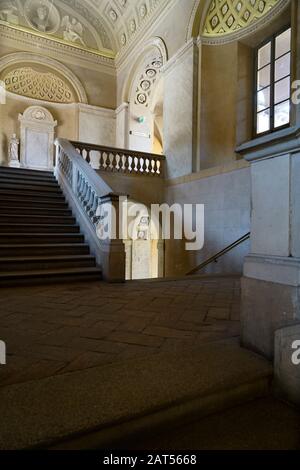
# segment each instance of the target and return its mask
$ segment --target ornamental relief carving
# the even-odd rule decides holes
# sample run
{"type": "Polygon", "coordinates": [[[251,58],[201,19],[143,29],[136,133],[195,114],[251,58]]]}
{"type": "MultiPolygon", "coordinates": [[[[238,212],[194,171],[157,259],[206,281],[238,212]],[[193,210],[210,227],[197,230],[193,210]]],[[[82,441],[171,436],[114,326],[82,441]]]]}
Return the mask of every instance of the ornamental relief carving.
{"type": "Polygon", "coordinates": [[[135,104],[142,105],[148,107],[151,94],[158,77],[160,70],[163,65],[163,57],[159,54],[158,56],[154,57],[148,62],[141,75],[137,83],[135,97],[135,104]]]}
{"type": "Polygon", "coordinates": [[[1,77],[5,84],[7,91],[30,98],[57,103],[74,103],[76,100],[72,91],[68,84],[56,75],[50,72],[40,72],[36,71],[30,67],[22,67],[11,71],[1,77]]]}
{"type": "Polygon", "coordinates": [[[163,9],[168,0],[129,0],[93,0],[0,0],[0,21],[20,29],[32,30],[44,37],[48,36],[80,47],[81,49],[106,53],[116,53],[128,46],[134,36],[151,22],[155,13],[159,8],[163,9]]]}

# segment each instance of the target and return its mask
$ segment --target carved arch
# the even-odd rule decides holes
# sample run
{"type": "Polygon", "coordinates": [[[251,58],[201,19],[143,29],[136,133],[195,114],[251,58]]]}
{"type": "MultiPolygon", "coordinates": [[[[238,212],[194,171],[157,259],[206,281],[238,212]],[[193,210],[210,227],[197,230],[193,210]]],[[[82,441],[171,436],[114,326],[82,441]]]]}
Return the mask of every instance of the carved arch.
{"type": "Polygon", "coordinates": [[[122,94],[122,102],[129,102],[132,90],[135,80],[137,74],[145,59],[145,55],[152,50],[157,50],[161,57],[162,61],[162,66],[165,65],[168,59],[168,54],[166,46],[163,40],[159,37],[155,37],[146,42],[142,48],[138,57],[132,67],[127,80],[125,83],[122,94]]]}

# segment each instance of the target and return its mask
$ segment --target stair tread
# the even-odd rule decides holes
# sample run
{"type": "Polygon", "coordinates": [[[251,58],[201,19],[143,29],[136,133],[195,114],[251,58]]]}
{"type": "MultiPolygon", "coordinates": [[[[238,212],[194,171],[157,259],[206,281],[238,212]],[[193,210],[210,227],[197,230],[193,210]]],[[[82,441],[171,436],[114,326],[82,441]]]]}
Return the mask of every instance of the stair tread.
{"type": "Polygon", "coordinates": [[[17,175],[1,173],[1,170],[0,173],[0,181],[15,182],[17,183],[21,182],[25,182],[27,184],[41,184],[47,186],[58,186],[58,182],[57,181],[54,177],[52,178],[44,177],[44,178],[33,176],[29,176],[17,175]]]}
{"type": "Polygon", "coordinates": [[[34,170],[12,169],[0,166],[0,263],[2,267],[0,273],[0,286],[6,286],[33,283],[41,283],[59,281],[63,282],[72,280],[76,281],[101,277],[101,270],[96,264],[96,258],[92,255],[78,224],[60,186],[52,172],[41,172],[34,170]]]}
{"type": "Polygon", "coordinates": [[[74,227],[79,227],[79,225],[75,224],[34,224],[4,224],[0,223],[0,228],[3,227],[52,227],[69,227],[67,228],[74,227]]]}
{"type": "Polygon", "coordinates": [[[7,214],[3,213],[5,214],[1,214],[1,217],[10,217],[14,219],[19,216],[19,217],[28,218],[46,218],[51,220],[52,219],[76,219],[72,216],[52,216],[44,215],[46,216],[40,215],[35,215],[23,214],[25,215],[19,214],[20,215],[12,214],[7,214]]]}
{"type": "Polygon", "coordinates": [[[64,255],[42,256],[44,255],[36,256],[30,256],[8,257],[4,257],[0,255],[0,263],[3,262],[13,262],[18,261],[22,262],[35,261],[44,261],[55,260],[59,261],[64,260],[73,260],[94,259],[94,256],[93,256],[89,254],[79,255],[75,254],[73,255],[64,255]]]}
{"type": "Polygon", "coordinates": [[[22,271],[0,272],[0,280],[4,278],[29,277],[38,276],[47,276],[59,274],[94,273],[103,273],[99,267],[78,267],[76,268],[62,268],[50,269],[40,270],[22,271]]]}
{"type": "Polygon", "coordinates": [[[0,166],[0,171],[12,173],[21,174],[27,174],[46,175],[54,175],[53,171],[49,170],[50,171],[44,170],[39,170],[23,168],[14,168],[6,166],[0,166]]]}
{"type": "Polygon", "coordinates": [[[17,249],[24,248],[28,249],[33,248],[50,248],[52,249],[53,247],[60,248],[65,248],[76,247],[76,248],[80,247],[85,248],[89,246],[88,244],[84,243],[81,244],[79,243],[75,245],[71,243],[58,243],[56,244],[38,244],[40,245],[32,244],[1,244],[0,247],[2,249],[4,249],[19,248],[17,249]]]}

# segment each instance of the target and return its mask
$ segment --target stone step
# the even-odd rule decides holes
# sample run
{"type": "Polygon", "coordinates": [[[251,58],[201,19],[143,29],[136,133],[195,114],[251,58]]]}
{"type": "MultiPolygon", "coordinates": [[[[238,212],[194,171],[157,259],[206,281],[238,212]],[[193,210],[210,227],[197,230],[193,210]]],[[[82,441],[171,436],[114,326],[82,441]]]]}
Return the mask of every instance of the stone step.
{"type": "Polygon", "coordinates": [[[17,175],[10,173],[4,173],[0,171],[0,181],[11,183],[9,182],[13,181],[20,182],[28,184],[39,184],[47,186],[56,186],[59,184],[58,183],[54,176],[50,177],[27,176],[18,174],[17,175]]]}
{"type": "Polygon", "coordinates": [[[0,223],[0,234],[10,233],[19,234],[21,238],[23,233],[29,233],[33,234],[37,232],[47,234],[51,237],[53,233],[80,233],[80,229],[78,225],[49,224],[4,224],[0,223]]]}
{"type": "Polygon", "coordinates": [[[13,193],[9,194],[5,192],[1,192],[1,187],[0,189],[0,207],[25,207],[30,210],[30,209],[34,210],[39,208],[44,209],[69,209],[68,205],[65,200],[64,197],[60,198],[45,198],[41,197],[29,195],[18,197],[13,193]]]}
{"type": "Polygon", "coordinates": [[[45,224],[68,225],[72,225],[76,224],[76,219],[73,217],[67,216],[69,217],[53,216],[44,216],[36,215],[38,216],[30,215],[22,215],[18,216],[6,214],[1,214],[1,224],[17,224],[15,223],[22,224],[45,224]]]}
{"type": "Polygon", "coordinates": [[[11,257],[13,258],[5,257],[0,257],[0,271],[4,271],[6,270],[10,272],[16,271],[20,272],[25,271],[49,270],[67,268],[96,267],[95,258],[90,255],[71,255],[65,256],[49,256],[11,257]]]}
{"type": "Polygon", "coordinates": [[[18,245],[19,244],[23,245],[27,244],[31,245],[48,244],[79,243],[84,243],[84,237],[82,234],[60,233],[51,233],[51,237],[49,234],[34,232],[36,233],[25,233],[21,235],[14,233],[6,233],[4,234],[0,233],[0,245],[5,244],[14,244],[18,245]]]}
{"type": "Polygon", "coordinates": [[[34,170],[13,169],[0,166],[0,286],[60,282],[69,282],[80,280],[101,280],[101,271],[96,265],[96,258],[91,256],[89,248],[84,242],[84,238],[68,205],[60,187],[52,172],[41,172],[34,170]]]}
{"type": "Polygon", "coordinates": [[[2,166],[0,166],[0,172],[2,173],[6,173],[25,176],[47,177],[54,177],[54,175],[53,171],[35,170],[19,168],[13,168],[2,166]]]}
{"type": "Polygon", "coordinates": [[[82,243],[60,243],[32,245],[28,243],[29,244],[0,244],[0,257],[19,256],[21,257],[26,256],[39,256],[72,255],[76,256],[79,255],[86,255],[90,253],[89,245],[82,243]]]}
{"type": "Polygon", "coordinates": [[[6,189],[14,189],[15,192],[18,192],[24,190],[27,192],[36,193],[36,192],[41,193],[46,193],[52,194],[52,193],[61,195],[63,194],[61,188],[57,185],[45,185],[37,183],[33,184],[32,182],[28,182],[21,180],[19,181],[15,180],[7,181],[0,177],[0,186],[1,190],[6,189]]]}
{"type": "Polygon", "coordinates": [[[0,271],[0,287],[6,287],[20,285],[32,285],[56,283],[59,284],[63,282],[73,283],[78,281],[100,281],[102,278],[102,273],[100,268],[96,267],[57,268],[46,269],[27,271],[3,272],[0,271]]]}
{"type": "Polygon", "coordinates": [[[62,192],[51,192],[35,190],[24,189],[16,188],[15,184],[10,187],[5,187],[1,184],[0,191],[0,201],[4,195],[4,197],[11,197],[19,199],[19,201],[23,203],[29,199],[31,200],[31,202],[39,204],[39,202],[50,201],[48,202],[56,201],[65,203],[65,198],[62,192]]]}
{"type": "Polygon", "coordinates": [[[0,205],[0,219],[2,214],[6,214],[13,215],[17,218],[17,217],[27,215],[37,216],[54,217],[72,217],[72,211],[66,207],[66,209],[62,208],[50,208],[46,206],[42,207],[36,207],[28,206],[26,207],[22,205],[20,207],[20,201],[17,201],[18,205],[0,205]]]}
{"type": "Polygon", "coordinates": [[[150,436],[196,420],[269,394],[272,375],[272,368],[266,360],[255,354],[241,348],[236,340],[228,340],[204,344],[200,347],[174,353],[161,353],[135,358],[129,361],[117,362],[107,365],[20,384],[3,387],[0,391],[0,412],[3,431],[0,435],[0,449],[30,449],[34,448],[51,449],[108,449],[121,448],[124,437],[133,439],[150,436]]]}

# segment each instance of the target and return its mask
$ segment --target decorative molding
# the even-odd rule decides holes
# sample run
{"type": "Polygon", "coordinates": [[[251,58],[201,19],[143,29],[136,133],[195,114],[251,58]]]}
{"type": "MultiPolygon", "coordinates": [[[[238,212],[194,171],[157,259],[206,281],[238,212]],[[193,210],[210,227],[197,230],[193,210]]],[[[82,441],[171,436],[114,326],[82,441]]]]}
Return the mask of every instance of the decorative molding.
{"type": "Polygon", "coordinates": [[[116,116],[117,116],[122,112],[125,110],[128,110],[129,104],[130,103],[125,102],[121,104],[115,111],[116,116]]]}
{"type": "Polygon", "coordinates": [[[111,119],[116,119],[115,110],[111,109],[94,106],[80,103],[78,106],[79,112],[82,112],[88,114],[100,116],[111,119]]]}
{"type": "Polygon", "coordinates": [[[70,83],[74,89],[78,97],[78,101],[83,103],[87,103],[87,96],[85,91],[81,83],[74,73],[70,71],[67,67],[62,64],[54,59],[45,56],[24,52],[18,52],[20,53],[15,53],[5,56],[0,59],[0,74],[4,69],[8,67],[17,66],[23,63],[30,64],[36,64],[43,65],[51,69],[57,71],[61,75],[65,77],[70,83]]]}
{"type": "Polygon", "coordinates": [[[200,0],[195,0],[194,3],[194,5],[191,13],[187,31],[186,39],[187,43],[193,36],[193,31],[198,11],[200,4],[200,0]]]}
{"type": "Polygon", "coordinates": [[[15,48],[24,48],[24,44],[31,48],[34,47],[38,49],[42,48],[47,53],[58,53],[64,56],[72,57],[78,61],[78,59],[93,65],[102,65],[115,71],[115,66],[114,57],[116,56],[108,51],[102,52],[94,51],[96,50],[83,49],[74,44],[70,44],[58,39],[41,36],[33,31],[29,31],[15,28],[0,21],[0,38],[10,41],[15,48]]]}
{"type": "MultiPolygon", "coordinates": [[[[152,8],[148,11],[148,15],[144,19],[142,23],[138,25],[135,34],[129,37],[126,46],[121,49],[117,55],[115,60],[117,69],[119,70],[128,65],[133,60],[136,53],[136,46],[144,43],[148,40],[145,38],[150,36],[158,25],[158,24],[162,22],[165,17],[169,12],[169,11],[177,2],[183,0],[161,0],[161,4],[160,8],[152,8]]],[[[153,1],[157,3],[157,0],[153,1]]]]}

